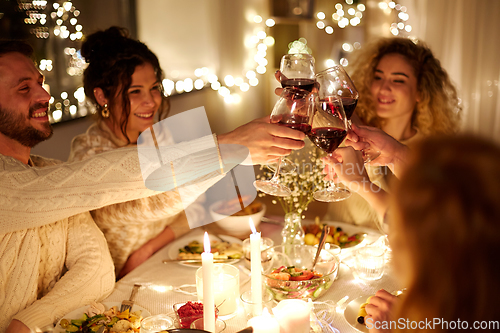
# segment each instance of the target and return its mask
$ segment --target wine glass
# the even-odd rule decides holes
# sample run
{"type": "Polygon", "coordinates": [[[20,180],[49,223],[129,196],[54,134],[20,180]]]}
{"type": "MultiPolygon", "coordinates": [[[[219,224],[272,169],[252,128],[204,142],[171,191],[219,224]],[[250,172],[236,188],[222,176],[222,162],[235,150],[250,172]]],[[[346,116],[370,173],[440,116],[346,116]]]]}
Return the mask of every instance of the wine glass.
{"type": "MultiPolygon", "coordinates": [[[[282,57],[280,64],[280,74],[281,72],[280,82],[283,88],[288,87],[294,87],[305,90],[312,91],[316,81],[315,78],[315,60],[310,54],[302,53],[296,53],[294,54],[287,54],[282,57]]],[[[289,173],[295,171],[296,167],[295,164],[288,159],[284,157],[280,168],[282,173],[289,173]]],[[[277,164],[273,163],[266,166],[271,170],[275,172],[277,164]]]]}
{"type": "MultiPolygon", "coordinates": [[[[357,105],[359,94],[354,84],[345,70],[340,64],[320,72],[316,74],[316,79],[318,83],[318,94],[320,99],[321,99],[331,96],[338,96],[341,98],[345,113],[348,120],[348,129],[351,129],[351,118],[357,105]]],[[[369,163],[380,155],[380,152],[374,150],[370,147],[362,150],[364,163],[369,163]]],[[[365,139],[359,138],[363,141],[365,139]]]]}
{"type": "MultiPolygon", "coordinates": [[[[311,128],[311,123],[316,105],[315,104],[315,95],[306,90],[290,87],[286,87],[282,92],[272,111],[270,121],[293,129],[299,130],[307,134],[311,128]]],[[[269,180],[258,180],[254,182],[254,186],[259,190],[267,194],[275,196],[290,196],[291,192],[288,187],[280,183],[279,179],[279,175],[283,158],[279,158],[273,177],[269,180]]]]}
{"type": "MultiPolygon", "coordinates": [[[[319,100],[313,119],[311,130],[308,134],[309,139],[318,147],[329,154],[336,150],[345,138],[348,130],[347,118],[345,114],[341,99],[336,96],[330,96],[319,100]]],[[[326,189],[314,192],[313,196],[317,201],[332,202],[345,200],[351,196],[351,192],[347,189],[338,187],[335,183],[331,181],[326,189]]]]}

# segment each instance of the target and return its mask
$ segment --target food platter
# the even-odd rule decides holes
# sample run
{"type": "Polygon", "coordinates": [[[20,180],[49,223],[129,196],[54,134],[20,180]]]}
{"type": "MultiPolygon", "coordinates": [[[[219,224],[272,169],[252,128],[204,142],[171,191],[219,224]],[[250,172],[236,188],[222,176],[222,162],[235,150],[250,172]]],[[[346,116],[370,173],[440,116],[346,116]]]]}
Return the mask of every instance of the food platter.
{"type": "MultiPolygon", "coordinates": [[[[68,319],[68,320],[81,318],[84,313],[89,307],[90,305],[85,306],[81,307],[70,312],[65,315],[60,319],[68,319]]],[[[143,318],[150,316],[152,314],[148,310],[136,304],[134,304],[130,312],[140,311],[143,318]]],[[[116,306],[120,309],[121,303],[119,302],[102,302],[106,310],[110,309],[111,307],[116,306]]],[[[58,322],[55,326],[53,333],[64,333],[67,331],[61,327],[58,322]]]]}
{"type": "MultiPolygon", "coordinates": [[[[340,246],[342,251],[356,249],[364,246],[369,243],[374,241],[382,235],[378,231],[371,228],[355,225],[343,222],[321,221],[320,224],[325,225],[325,224],[333,228],[341,228],[343,232],[350,236],[357,234],[365,234],[361,241],[354,245],[340,246]]],[[[303,225],[305,230],[308,230],[309,226],[316,224],[312,221],[309,222],[304,222],[303,225]]]]}
{"type": "MultiPolygon", "coordinates": [[[[193,235],[189,235],[181,238],[174,241],[169,245],[168,252],[168,259],[173,260],[177,259],[179,253],[179,249],[183,248],[187,245],[193,241],[197,241],[203,244],[203,238],[205,236],[201,233],[193,235]]],[[[223,235],[218,235],[222,240],[231,243],[242,244],[242,241],[239,239],[231,236],[223,235]]],[[[191,267],[201,267],[201,262],[188,262],[179,261],[178,263],[184,266],[191,267]]],[[[239,261],[241,259],[230,259],[224,262],[228,264],[233,264],[239,261]]],[[[221,241],[215,236],[209,234],[210,241],[221,241]]]]}

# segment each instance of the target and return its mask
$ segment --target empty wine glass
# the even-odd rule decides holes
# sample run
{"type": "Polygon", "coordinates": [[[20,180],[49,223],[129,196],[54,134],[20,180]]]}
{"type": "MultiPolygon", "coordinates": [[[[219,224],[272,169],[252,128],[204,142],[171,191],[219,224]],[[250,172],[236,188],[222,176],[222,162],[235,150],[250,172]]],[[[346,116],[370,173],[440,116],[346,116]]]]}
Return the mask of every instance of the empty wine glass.
{"type": "MultiPolygon", "coordinates": [[[[282,92],[272,111],[270,121],[277,124],[301,131],[307,134],[311,128],[311,123],[315,108],[315,95],[306,90],[290,87],[286,87],[282,92]]],[[[273,176],[270,180],[259,180],[254,182],[254,186],[259,190],[267,194],[275,196],[290,196],[291,192],[288,187],[280,183],[279,178],[282,160],[282,158],[280,158],[273,176]]]]}
{"type": "MultiPolygon", "coordinates": [[[[348,125],[347,120],[342,103],[340,98],[336,96],[331,96],[319,100],[313,119],[311,129],[308,136],[313,143],[328,154],[336,150],[345,138],[347,134],[348,125]]],[[[347,189],[338,187],[332,180],[326,189],[314,192],[313,196],[317,201],[334,202],[344,200],[351,196],[351,192],[347,189]]]]}
{"type": "MultiPolygon", "coordinates": [[[[280,74],[281,72],[280,82],[283,88],[288,87],[294,87],[305,90],[312,91],[316,81],[315,78],[315,61],[312,55],[304,53],[296,53],[294,54],[287,54],[283,56],[280,62],[280,74]]],[[[282,161],[280,168],[282,173],[290,173],[296,170],[295,164],[285,157],[282,161]]],[[[272,163],[267,165],[270,170],[275,171],[276,169],[276,163],[272,163]]]]}
{"type": "MultiPolygon", "coordinates": [[[[332,96],[337,96],[341,98],[345,113],[348,120],[348,129],[351,129],[351,119],[357,105],[359,94],[354,84],[349,76],[341,65],[337,65],[320,72],[316,74],[316,79],[318,83],[318,95],[320,100],[332,96]]],[[[381,154],[370,146],[371,147],[362,150],[364,163],[369,163],[381,154]]],[[[359,138],[363,141],[363,138],[359,138]]]]}

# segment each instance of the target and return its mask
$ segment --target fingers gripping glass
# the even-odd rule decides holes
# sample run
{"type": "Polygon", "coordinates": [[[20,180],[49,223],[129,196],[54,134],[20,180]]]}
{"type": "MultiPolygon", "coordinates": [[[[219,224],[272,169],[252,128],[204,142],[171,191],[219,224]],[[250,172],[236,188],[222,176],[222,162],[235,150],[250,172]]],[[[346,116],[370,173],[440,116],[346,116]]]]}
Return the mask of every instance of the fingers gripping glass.
{"type": "MultiPolygon", "coordinates": [[[[280,64],[280,69],[281,77],[280,81],[283,88],[289,87],[293,87],[306,90],[311,91],[315,85],[315,60],[310,54],[300,53],[295,54],[287,54],[282,57],[280,64]]],[[[281,163],[280,170],[281,173],[290,173],[296,170],[295,164],[286,158],[283,158],[281,163]]],[[[277,164],[273,163],[266,166],[273,171],[275,171],[277,164]]]]}
{"type": "MultiPolygon", "coordinates": [[[[310,131],[312,118],[315,108],[315,95],[308,91],[291,87],[288,87],[284,89],[275,105],[271,114],[271,123],[274,123],[304,132],[306,134],[310,131]]],[[[291,192],[288,187],[280,183],[279,177],[282,159],[281,157],[278,162],[277,167],[273,176],[270,180],[259,180],[254,182],[254,186],[259,190],[267,194],[275,196],[290,196],[291,192]]]]}
{"type": "MultiPolygon", "coordinates": [[[[311,141],[318,147],[329,154],[336,150],[345,138],[347,134],[347,120],[341,100],[341,99],[335,96],[320,99],[317,105],[316,111],[313,118],[311,130],[308,135],[311,141]]],[[[326,189],[314,192],[313,196],[317,201],[334,202],[344,200],[351,196],[351,192],[347,189],[338,187],[335,183],[331,181],[326,189]]]]}
{"type": "MultiPolygon", "coordinates": [[[[344,109],[348,122],[348,129],[351,129],[351,118],[356,108],[359,97],[359,94],[353,82],[345,70],[340,64],[316,74],[316,79],[318,83],[318,95],[320,99],[322,99],[333,96],[337,96],[341,98],[344,109]]],[[[364,162],[368,163],[380,155],[381,153],[370,147],[362,150],[364,162]]],[[[363,141],[365,139],[359,138],[363,141]]]]}

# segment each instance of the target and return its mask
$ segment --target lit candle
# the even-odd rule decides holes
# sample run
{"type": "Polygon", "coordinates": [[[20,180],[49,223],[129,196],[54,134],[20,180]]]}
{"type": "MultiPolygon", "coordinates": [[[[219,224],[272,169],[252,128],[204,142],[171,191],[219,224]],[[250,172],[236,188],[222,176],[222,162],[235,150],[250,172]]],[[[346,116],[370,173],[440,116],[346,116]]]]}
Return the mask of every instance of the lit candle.
{"type": "Polygon", "coordinates": [[[309,303],[302,300],[294,299],[286,299],[279,302],[277,306],[273,308],[273,312],[280,326],[280,333],[309,333],[310,329],[310,316],[311,306],[309,303]]]}
{"type": "Polygon", "coordinates": [[[280,333],[280,326],[277,320],[269,314],[268,310],[264,309],[262,314],[263,315],[251,318],[246,325],[252,327],[254,333],[280,333]]]}
{"type": "Polygon", "coordinates": [[[261,258],[261,233],[256,231],[256,229],[251,218],[249,222],[252,233],[250,236],[251,250],[251,292],[253,307],[253,316],[260,316],[262,313],[262,293],[261,258]]]}
{"type": "Polygon", "coordinates": [[[215,306],[214,302],[213,281],[213,254],[211,253],[211,249],[210,240],[206,231],[204,237],[204,253],[202,253],[203,286],[203,314],[204,330],[211,332],[215,332],[215,306]]]}

